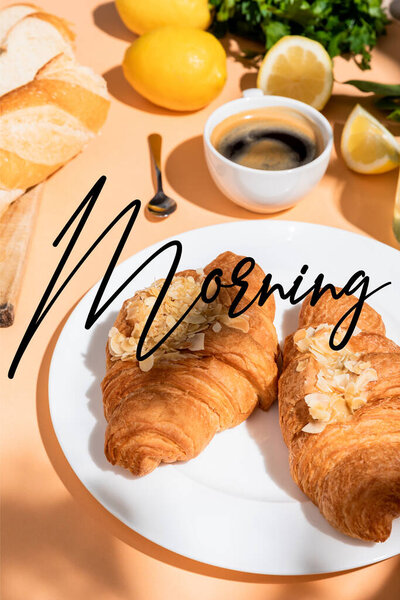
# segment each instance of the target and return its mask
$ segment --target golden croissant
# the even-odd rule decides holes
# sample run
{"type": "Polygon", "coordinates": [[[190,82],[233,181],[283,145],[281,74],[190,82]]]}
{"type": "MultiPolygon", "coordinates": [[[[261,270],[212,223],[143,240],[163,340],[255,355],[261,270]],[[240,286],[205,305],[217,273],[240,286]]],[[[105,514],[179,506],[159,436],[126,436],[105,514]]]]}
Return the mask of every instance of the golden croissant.
{"type": "MultiPolygon", "coordinates": [[[[294,480],[308,497],[314,502],[331,525],[347,535],[367,541],[384,541],[390,534],[393,519],[400,516],[400,347],[385,337],[385,328],[380,315],[367,305],[363,307],[357,329],[345,347],[337,352],[329,347],[329,340],[333,327],[356,301],[354,297],[343,296],[335,301],[330,294],[324,294],[314,308],[306,298],[299,316],[299,330],[285,340],[283,371],[279,383],[279,408],[281,429],[288,449],[291,473],[294,480]]],[[[343,338],[349,316],[335,338],[335,344],[343,338]]]]}
{"type": "MultiPolygon", "coordinates": [[[[105,455],[112,464],[117,464],[140,476],[152,472],[159,464],[190,460],[201,452],[217,432],[236,426],[248,417],[259,402],[267,410],[277,396],[277,365],[278,344],[274,324],[275,304],[272,296],[262,307],[254,304],[243,314],[234,318],[228,317],[228,309],[237,291],[233,288],[222,288],[216,299],[210,304],[199,301],[179,326],[154,354],[139,363],[135,357],[137,343],[148,315],[159,293],[164,280],[159,280],[124,303],[109,336],[106,350],[107,372],[102,384],[105,416],[108,422],[105,438],[105,455]]],[[[174,277],[146,339],[144,350],[152,348],[179,319],[199,292],[205,276],[216,267],[223,270],[222,282],[229,283],[233,268],[242,257],[226,251],[204,269],[182,271],[174,277]]],[[[239,308],[249,302],[261,285],[265,275],[257,264],[248,277],[248,295],[242,299],[239,308]]]]}

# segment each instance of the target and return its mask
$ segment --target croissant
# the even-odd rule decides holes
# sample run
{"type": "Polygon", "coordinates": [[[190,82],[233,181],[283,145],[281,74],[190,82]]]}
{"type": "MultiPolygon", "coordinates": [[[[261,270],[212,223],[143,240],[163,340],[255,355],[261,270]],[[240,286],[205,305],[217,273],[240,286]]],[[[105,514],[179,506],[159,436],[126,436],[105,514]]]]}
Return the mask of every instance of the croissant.
{"type": "MultiPolygon", "coordinates": [[[[102,385],[105,418],[108,422],[105,437],[105,455],[110,462],[126,468],[138,477],[150,473],[161,463],[190,460],[201,452],[217,432],[236,426],[248,417],[259,402],[267,410],[277,396],[277,365],[278,344],[274,324],[275,304],[272,296],[262,307],[253,305],[242,315],[231,319],[228,315],[228,308],[237,291],[233,288],[222,288],[216,299],[210,305],[199,301],[175,331],[152,356],[139,363],[135,357],[137,342],[147,317],[164,281],[159,280],[124,303],[109,336],[106,351],[106,373],[102,385]]],[[[233,269],[241,257],[225,251],[204,269],[182,271],[175,276],[153,323],[143,350],[152,348],[157,340],[161,340],[199,293],[203,279],[214,267],[223,269],[222,281],[228,284],[233,269]]],[[[265,275],[257,264],[247,279],[249,285],[246,296],[240,301],[247,304],[259,288],[265,275]]]]}
{"type": "MultiPolygon", "coordinates": [[[[390,534],[393,519],[400,516],[400,347],[385,337],[385,328],[380,315],[365,303],[355,332],[345,347],[338,352],[329,348],[329,340],[333,327],[356,301],[354,297],[335,299],[325,293],[315,306],[311,306],[309,297],[303,304],[299,318],[299,330],[286,339],[283,356],[283,370],[279,383],[279,409],[281,430],[289,452],[290,469],[293,479],[318,508],[332,526],[349,536],[368,541],[384,541],[390,534]]],[[[343,338],[350,316],[335,336],[335,342],[343,338]]]]}

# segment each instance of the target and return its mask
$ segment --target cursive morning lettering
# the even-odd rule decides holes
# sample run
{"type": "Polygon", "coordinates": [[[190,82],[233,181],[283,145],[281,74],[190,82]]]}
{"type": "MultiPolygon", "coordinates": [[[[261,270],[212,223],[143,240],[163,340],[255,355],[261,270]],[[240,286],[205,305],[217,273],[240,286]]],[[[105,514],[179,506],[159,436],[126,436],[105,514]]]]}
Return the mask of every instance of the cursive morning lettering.
{"type": "Polygon", "coordinates": [[[337,292],[334,284],[328,283],[323,286],[324,274],[319,274],[315,279],[313,285],[297,297],[296,296],[303,280],[303,276],[309,269],[309,265],[303,265],[300,271],[301,275],[296,278],[289,290],[285,292],[282,285],[278,283],[271,285],[272,277],[270,273],[266,275],[259,291],[247,305],[235,312],[238,305],[245,295],[249,284],[245,279],[251,272],[256,264],[254,259],[250,257],[245,257],[238,262],[232,273],[232,284],[239,287],[239,291],[231,304],[228,313],[231,318],[241,315],[257,300],[261,307],[273,293],[277,292],[282,299],[288,300],[293,306],[304,300],[311,293],[310,305],[314,306],[325,293],[329,291],[334,299],[340,299],[343,295],[351,296],[361,287],[359,296],[354,304],[340,319],[332,331],[329,342],[331,349],[340,350],[348,343],[355,329],[363,307],[367,299],[391,283],[386,282],[368,293],[370,279],[362,269],[352,275],[342,289],[337,292]],[[340,325],[353,313],[350,323],[342,340],[336,345],[334,340],[340,325]]]}
{"type": "MultiPolygon", "coordinates": [[[[365,302],[371,296],[392,283],[386,282],[368,293],[370,278],[361,270],[352,275],[342,289],[337,292],[334,284],[328,283],[323,286],[324,274],[319,274],[315,279],[313,285],[297,297],[296,296],[303,280],[303,276],[309,269],[309,265],[303,265],[300,271],[301,275],[296,277],[290,289],[286,292],[280,283],[271,285],[272,276],[269,272],[264,279],[261,288],[250,302],[243,308],[235,312],[241,300],[245,297],[248,286],[246,278],[251,272],[256,264],[254,259],[250,257],[245,257],[238,262],[232,272],[231,283],[222,283],[221,278],[224,272],[220,269],[214,269],[207,275],[202,284],[201,291],[183,315],[179,318],[171,329],[146,353],[142,355],[142,349],[160,304],[157,300],[148,318],[138,343],[136,358],[140,360],[144,360],[153,354],[169,337],[177,328],[196,304],[200,298],[207,303],[214,301],[222,288],[238,287],[238,290],[228,310],[228,315],[232,318],[238,317],[257,301],[261,307],[273,293],[277,292],[282,299],[289,300],[290,304],[295,305],[304,300],[308,295],[312,294],[310,302],[313,307],[323,295],[329,291],[334,299],[339,299],[344,295],[350,296],[361,287],[359,298],[355,298],[356,302],[340,319],[333,329],[329,341],[330,347],[334,350],[340,350],[347,344],[353,334],[365,302]],[[335,336],[340,326],[350,314],[354,313],[343,338],[339,343],[335,345],[335,336]],[[216,285],[216,290],[211,297],[207,296],[208,287],[213,280],[216,285]]],[[[166,290],[162,289],[164,298],[166,290]]]]}
{"type": "Polygon", "coordinates": [[[333,329],[329,342],[331,349],[339,350],[346,345],[354,331],[366,300],[392,282],[387,282],[370,291],[370,279],[362,269],[352,275],[342,289],[337,291],[334,285],[328,282],[324,285],[324,275],[319,273],[311,287],[302,292],[303,277],[309,269],[309,265],[303,265],[290,288],[286,291],[281,283],[272,283],[272,273],[267,273],[259,290],[246,306],[238,308],[242,300],[246,298],[249,285],[247,279],[257,263],[252,257],[246,257],[240,260],[232,271],[231,282],[222,283],[223,269],[214,269],[205,277],[199,294],[170,330],[149,350],[142,355],[143,347],[152,324],[165,297],[178,268],[182,254],[182,244],[177,240],[167,242],[149,257],[103,302],[103,298],[109,281],[138,216],[141,206],[140,200],[131,201],[107,226],[72,269],[62,283],[55,289],[69,257],[93,209],[107,179],[103,175],[94,185],[75,211],[54,241],[53,246],[57,247],[74,223],[78,221],[69,241],[22,338],[9,369],[8,377],[13,378],[23,355],[39,326],[65,288],[93,251],[125,215],[129,215],[128,221],[107,267],[87,316],[85,328],[89,330],[101,315],[143,269],[150,265],[159,255],[171,248],[175,250],[171,264],[160,292],[149,314],[137,345],[136,357],[139,361],[144,360],[153,354],[179,326],[200,299],[207,303],[211,303],[216,299],[222,288],[235,288],[236,293],[227,312],[231,318],[238,317],[257,301],[261,307],[272,294],[276,293],[283,299],[295,305],[311,294],[310,302],[313,307],[325,293],[329,292],[335,300],[345,295],[351,296],[359,290],[359,296],[351,307],[340,319],[333,329]],[[334,340],[337,330],[351,314],[351,320],[343,339],[336,345],[334,340]],[[211,283],[214,283],[212,292],[209,296],[211,283]]]}

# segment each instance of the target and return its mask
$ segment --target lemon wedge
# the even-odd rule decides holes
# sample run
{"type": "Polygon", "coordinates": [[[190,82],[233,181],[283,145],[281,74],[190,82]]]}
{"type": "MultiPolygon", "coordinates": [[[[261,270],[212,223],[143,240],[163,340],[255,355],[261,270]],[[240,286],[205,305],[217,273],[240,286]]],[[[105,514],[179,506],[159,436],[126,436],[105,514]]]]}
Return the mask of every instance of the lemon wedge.
{"type": "Polygon", "coordinates": [[[264,93],[289,97],[306,103],[319,110],[323,108],[331,96],[333,82],[332,61],[325,49],[320,43],[301,36],[294,35],[281,38],[267,53],[262,61],[258,75],[257,85],[264,93]]]}
{"type": "Polygon", "coordinates": [[[400,147],[398,143],[391,133],[373,116],[359,105],[356,105],[350,114],[346,122],[342,133],[341,142],[341,148],[342,154],[347,166],[351,169],[357,172],[367,174],[374,174],[383,173],[399,166],[400,154],[400,147]]]}

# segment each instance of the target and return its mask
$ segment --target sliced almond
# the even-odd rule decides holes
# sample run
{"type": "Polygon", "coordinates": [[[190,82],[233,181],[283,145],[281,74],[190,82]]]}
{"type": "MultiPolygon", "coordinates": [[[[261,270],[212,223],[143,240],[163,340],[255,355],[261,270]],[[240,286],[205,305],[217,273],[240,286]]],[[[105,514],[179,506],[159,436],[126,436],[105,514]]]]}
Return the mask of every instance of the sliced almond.
{"type": "Polygon", "coordinates": [[[305,370],[308,361],[306,360],[301,360],[297,362],[296,370],[297,372],[301,372],[305,370]]]}
{"type": "Polygon", "coordinates": [[[249,323],[248,319],[244,314],[238,317],[232,318],[227,315],[222,315],[220,318],[220,322],[225,325],[232,328],[240,330],[246,333],[249,331],[249,323]]]}
{"type": "Polygon", "coordinates": [[[149,307],[151,307],[155,304],[156,300],[156,297],[154,296],[149,296],[144,299],[144,304],[149,307]]]}
{"type": "Polygon", "coordinates": [[[310,422],[302,428],[302,431],[308,433],[312,434],[316,434],[320,433],[326,428],[327,424],[328,423],[318,422],[310,422]]]}
{"type": "Polygon", "coordinates": [[[152,355],[145,359],[146,360],[139,361],[139,367],[141,371],[146,372],[150,371],[154,364],[154,356],[152,353],[152,355]]]}
{"type": "Polygon", "coordinates": [[[294,342],[296,343],[306,337],[306,330],[304,329],[300,329],[296,331],[293,337],[294,342]]]}
{"type": "Polygon", "coordinates": [[[203,333],[198,333],[193,336],[193,337],[190,342],[190,345],[188,346],[189,350],[194,351],[204,350],[204,346],[205,334],[203,333]]]}
{"type": "Polygon", "coordinates": [[[201,324],[205,322],[206,322],[206,318],[203,315],[199,314],[193,314],[189,313],[185,318],[184,320],[186,323],[193,324],[201,324]]]}
{"type": "Polygon", "coordinates": [[[176,320],[172,315],[168,315],[166,318],[166,325],[170,328],[171,328],[175,325],[177,321],[176,320]]]}

